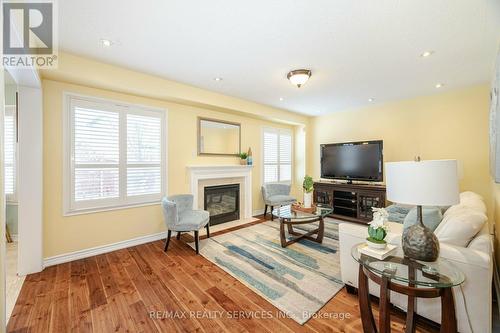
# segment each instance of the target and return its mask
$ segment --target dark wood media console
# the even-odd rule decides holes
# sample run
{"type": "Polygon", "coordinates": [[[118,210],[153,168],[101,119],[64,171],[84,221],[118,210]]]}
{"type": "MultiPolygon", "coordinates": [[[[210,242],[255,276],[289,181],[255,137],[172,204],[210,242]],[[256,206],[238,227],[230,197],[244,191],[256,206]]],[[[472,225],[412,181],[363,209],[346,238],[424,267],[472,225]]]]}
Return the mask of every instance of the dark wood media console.
{"type": "Polygon", "coordinates": [[[329,216],[335,218],[348,221],[368,224],[372,219],[372,207],[385,207],[386,201],[386,189],[385,185],[364,184],[350,184],[346,183],[321,181],[314,183],[314,193],[313,198],[315,203],[320,204],[326,204],[333,207],[333,213],[329,216]]]}

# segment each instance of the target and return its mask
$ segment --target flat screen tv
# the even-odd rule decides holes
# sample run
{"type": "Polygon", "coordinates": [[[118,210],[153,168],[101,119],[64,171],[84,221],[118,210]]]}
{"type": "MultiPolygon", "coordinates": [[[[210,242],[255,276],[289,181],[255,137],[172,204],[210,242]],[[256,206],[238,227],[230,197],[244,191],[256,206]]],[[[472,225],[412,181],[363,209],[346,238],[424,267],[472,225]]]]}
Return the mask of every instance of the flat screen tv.
{"type": "Polygon", "coordinates": [[[346,180],[351,183],[353,180],[360,181],[367,181],[378,182],[383,180],[383,140],[377,141],[353,142],[342,143],[326,144],[321,144],[321,178],[330,179],[346,180]]]}

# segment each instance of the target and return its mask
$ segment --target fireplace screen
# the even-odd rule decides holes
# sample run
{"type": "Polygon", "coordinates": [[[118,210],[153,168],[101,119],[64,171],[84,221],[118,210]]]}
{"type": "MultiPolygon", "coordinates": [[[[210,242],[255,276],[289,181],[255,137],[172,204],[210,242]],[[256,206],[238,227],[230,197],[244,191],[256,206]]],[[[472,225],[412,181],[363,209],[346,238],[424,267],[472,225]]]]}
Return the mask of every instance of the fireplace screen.
{"type": "Polygon", "coordinates": [[[240,218],[239,190],[239,184],[230,184],[232,185],[209,186],[204,188],[204,209],[210,212],[210,225],[214,225],[226,222],[237,220],[240,218]]]}

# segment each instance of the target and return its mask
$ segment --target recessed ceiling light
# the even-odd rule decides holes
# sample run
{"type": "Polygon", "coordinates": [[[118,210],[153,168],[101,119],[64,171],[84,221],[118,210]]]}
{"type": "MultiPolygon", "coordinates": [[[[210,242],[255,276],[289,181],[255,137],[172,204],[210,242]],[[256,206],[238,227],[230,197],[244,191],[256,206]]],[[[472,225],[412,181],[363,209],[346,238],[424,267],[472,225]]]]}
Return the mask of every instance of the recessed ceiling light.
{"type": "Polygon", "coordinates": [[[282,101],[285,99],[282,97],[280,97],[279,100],[282,101]]]}
{"type": "Polygon", "coordinates": [[[373,102],[374,100],[374,98],[369,98],[368,100],[369,102],[373,102]]]}
{"type": "Polygon", "coordinates": [[[438,83],[435,85],[435,89],[436,87],[438,89],[443,87],[445,85],[442,83],[438,83]]]}
{"type": "Polygon", "coordinates": [[[100,42],[101,46],[104,47],[109,47],[113,45],[114,44],[111,40],[107,39],[101,39],[100,42]]]}
{"type": "Polygon", "coordinates": [[[426,58],[434,54],[434,51],[427,51],[423,52],[420,56],[423,58],[426,58]]]}
{"type": "Polygon", "coordinates": [[[214,81],[221,81],[224,80],[220,77],[216,77],[215,76],[214,81]]]}

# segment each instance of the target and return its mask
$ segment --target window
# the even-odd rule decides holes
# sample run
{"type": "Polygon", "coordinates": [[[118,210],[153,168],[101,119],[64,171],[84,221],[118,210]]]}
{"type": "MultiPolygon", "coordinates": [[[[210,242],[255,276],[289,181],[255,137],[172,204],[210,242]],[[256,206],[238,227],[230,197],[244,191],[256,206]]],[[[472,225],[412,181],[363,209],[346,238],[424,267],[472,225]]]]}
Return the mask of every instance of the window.
{"type": "Polygon", "coordinates": [[[17,156],[17,137],[16,132],[17,128],[16,123],[16,106],[5,106],[4,133],[4,142],[5,146],[4,148],[5,188],[5,192],[7,201],[14,202],[17,200],[16,172],[17,156]]]}
{"type": "Polygon", "coordinates": [[[263,132],[263,179],[264,183],[275,182],[291,182],[292,176],[292,135],[290,130],[270,128],[265,128],[263,132]]]}
{"type": "Polygon", "coordinates": [[[90,211],[159,202],[164,194],[166,181],[165,112],[131,105],[118,104],[110,101],[67,95],[65,147],[66,157],[65,187],[66,213],[90,211]]]}

